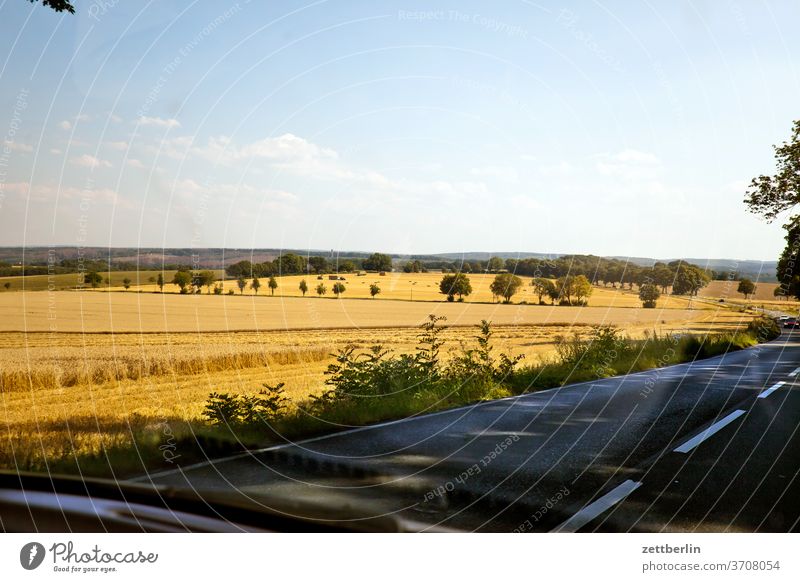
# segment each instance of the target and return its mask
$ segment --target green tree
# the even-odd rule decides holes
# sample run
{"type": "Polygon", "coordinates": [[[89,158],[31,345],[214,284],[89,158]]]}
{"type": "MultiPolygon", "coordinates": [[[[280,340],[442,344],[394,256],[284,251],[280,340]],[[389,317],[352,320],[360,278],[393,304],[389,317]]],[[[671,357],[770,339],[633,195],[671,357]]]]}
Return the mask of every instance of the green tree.
{"type": "MultiPolygon", "coordinates": [[[[774,147],[774,152],[777,170],[773,176],[760,175],[752,180],[746,194],[745,202],[751,212],[761,215],[771,222],[784,212],[794,209],[800,202],[800,120],[794,122],[790,140],[774,147]]],[[[797,216],[790,217],[790,223],[797,221],[797,216]]]]}
{"type": "Polygon", "coordinates": [[[204,286],[207,288],[207,293],[211,293],[211,286],[213,286],[216,281],[216,276],[214,272],[209,270],[201,271],[195,275],[195,284],[198,289],[204,286]]]}
{"type": "Polygon", "coordinates": [[[695,266],[685,263],[680,263],[677,269],[673,284],[673,294],[695,296],[701,288],[708,284],[710,278],[706,272],[695,266]]]}
{"type": "Polygon", "coordinates": [[[258,277],[253,277],[251,284],[251,289],[253,289],[254,293],[257,295],[261,285],[259,280],[258,277]]]}
{"type": "Polygon", "coordinates": [[[493,272],[495,273],[503,269],[505,265],[505,263],[502,258],[498,257],[493,257],[488,260],[487,268],[489,272],[493,272]]]}
{"type": "Polygon", "coordinates": [[[657,302],[661,295],[657,285],[653,283],[644,283],[640,285],[639,292],[639,298],[642,302],[644,308],[655,308],[657,302]]]}
{"type": "Polygon", "coordinates": [[[268,286],[273,296],[275,291],[278,287],[278,283],[274,276],[270,276],[268,283],[268,286]]]}
{"type": "Polygon", "coordinates": [[[469,278],[462,273],[444,275],[439,285],[440,293],[447,296],[449,301],[453,301],[454,296],[458,295],[460,301],[463,297],[468,296],[473,292],[469,278]]]}
{"type": "Polygon", "coordinates": [[[83,277],[83,283],[89,285],[93,288],[97,288],[103,281],[102,276],[92,270],[91,272],[85,273],[83,277]]]}
{"type": "Polygon", "coordinates": [[[756,285],[748,278],[742,278],[739,282],[737,289],[737,292],[743,294],[746,300],[747,300],[749,296],[755,293],[756,289],[756,285]]]}
{"type": "Polygon", "coordinates": [[[666,266],[662,265],[654,268],[653,273],[653,282],[660,287],[662,293],[667,293],[673,283],[675,275],[673,271],[666,266]]]}
{"type": "MultiPolygon", "coordinates": [[[[42,0],[42,5],[47,6],[51,8],[57,12],[61,12],[66,11],[74,15],[75,11],[73,4],[68,0],[42,0]]],[[[27,0],[31,3],[34,3],[38,0],[27,0]]]]}
{"type": "Polygon", "coordinates": [[[4,283],[4,287],[6,290],[10,289],[11,286],[11,282],[6,282],[4,283]]]}
{"type": "Polygon", "coordinates": [[[403,267],[403,271],[406,273],[415,273],[424,272],[425,270],[422,263],[418,259],[413,261],[408,261],[403,267]]]}
{"type": "Polygon", "coordinates": [[[593,293],[593,288],[590,282],[586,276],[581,274],[573,277],[572,284],[572,294],[574,297],[577,304],[585,304],[588,298],[593,293]]]}
{"type": "Polygon", "coordinates": [[[502,297],[505,303],[510,303],[512,298],[519,290],[523,286],[523,282],[521,278],[511,273],[502,273],[497,275],[490,285],[490,289],[493,295],[498,297],[502,297]]]}
{"type": "Polygon", "coordinates": [[[132,281],[130,278],[126,277],[125,277],[122,282],[125,290],[129,290],[129,289],[131,286],[132,281]]]}
{"type": "Polygon", "coordinates": [[[162,272],[159,272],[156,281],[156,283],[159,288],[160,292],[164,293],[163,292],[163,288],[165,284],[164,278],[162,272]]]}
{"type": "Polygon", "coordinates": [[[340,272],[349,273],[355,271],[356,268],[354,263],[349,260],[345,260],[338,265],[338,271],[340,272]]]}
{"type": "Polygon", "coordinates": [[[187,287],[192,284],[192,275],[189,271],[178,270],[175,274],[171,283],[175,285],[180,289],[180,293],[184,294],[187,293],[187,287]]]}
{"type": "Polygon", "coordinates": [[[751,212],[763,216],[770,223],[786,211],[793,211],[784,225],[786,245],[778,261],[777,274],[779,282],[787,294],[800,299],[800,242],[800,217],[794,212],[800,200],[800,120],[794,121],[790,139],[779,146],[774,146],[774,153],[776,164],[776,173],[771,176],[761,175],[753,179],[746,193],[745,202],[751,212]]]}
{"type": "Polygon", "coordinates": [[[779,258],[777,266],[777,275],[780,286],[784,291],[787,297],[791,296],[800,299],[800,267],[798,267],[798,260],[800,260],[800,221],[794,223],[790,223],[784,226],[786,233],[785,237],[786,244],[779,258]]]}
{"type": "Polygon", "coordinates": [[[585,304],[586,300],[591,294],[593,289],[588,279],[585,275],[566,275],[561,277],[557,280],[555,285],[557,292],[556,298],[558,301],[568,305],[581,304],[585,304]]]}
{"type": "Polygon", "coordinates": [[[363,263],[363,267],[365,270],[380,271],[392,271],[392,260],[389,255],[378,253],[372,253],[363,263]]]}
{"type": "Polygon", "coordinates": [[[320,297],[324,296],[327,292],[327,288],[324,284],[320,283],[321,284],[318,284],[316,288],[316,292],[320,297]]]}
{"type": "Polygon", "coordinates": [[[275,269],[279,275],[289,275],[306,273],[307,270],[305,258],[293,253],[287,253],[282,255],[274,261],[275,269]]]}
{"type": "Polygon", "coordinates": [[[332,288],[333,292],[337,297],[337,298],[346,291],[346,289],[345,285],[339,282],[338,282],[334,284],[332,288]]]}
{"type": "Polygon", "coordinates": [[[299,285],[299,289],[304,297],[306,294],[308,290],[308,286],[305,279],[304,279],[300,281],[299,285]]]}
{"type": "Polygon", "coordinates": [[[369,288],[370,292],[370,295],[374,298],[382,291],[377,283],[372,283],[369,288]]]}
{"type": "Polygon", "coordinates": [[[544,277],[535,277],[531,283],[531,287],[533,287],[533,291],[539,299],[539,304],[544,303],[543,299],[545,295],[549,297],[553,296],[552,290],[553,292],[556,287],[554,283],[551,280],[544,277]]]}
{"type": "Polygon", "coordinates": [[[247,285],[247,282],[244,276],[240,275],[237,279],[237,285],[240,291],[240,294],[243,294],[243,292],[247,285]]]}
{"type": "Polygon", "coordinates": [[[226,274],[230,277],[237,278],[241,277],[248,278],[252,276],[253,270],[252,262],[245,260],[229,265],[225,268],[226,274]]]}
{"type": "Polygon", "coordinates": [[[308,259],[308,263],[310,268],[317,274],[321,274],[325,273],[329,270],[328,261],[324,257],[314,256],[308,259]]]}

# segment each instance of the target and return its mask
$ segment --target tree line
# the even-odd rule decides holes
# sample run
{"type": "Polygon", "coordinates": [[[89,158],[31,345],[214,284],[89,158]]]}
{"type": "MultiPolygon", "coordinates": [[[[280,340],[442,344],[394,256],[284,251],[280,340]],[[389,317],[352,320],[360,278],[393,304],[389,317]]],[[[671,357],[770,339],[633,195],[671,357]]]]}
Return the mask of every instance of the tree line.
{"type": "Polygon", "coordinates": [[[392,258],[388,255],[380,253],[374,253],[364,259],[356,258],[333,261],[321,256],[314,256],[306,257],[293,253],[285,253],[271,261],[256,263],[247,260],[239,261],[225,267],[226,274],[232,278],[244,277],[248,278],[257,277],[261,278],[273,276],[306,274],[347,273],[363,270],[382,272],[392,271],[392,258]]]}

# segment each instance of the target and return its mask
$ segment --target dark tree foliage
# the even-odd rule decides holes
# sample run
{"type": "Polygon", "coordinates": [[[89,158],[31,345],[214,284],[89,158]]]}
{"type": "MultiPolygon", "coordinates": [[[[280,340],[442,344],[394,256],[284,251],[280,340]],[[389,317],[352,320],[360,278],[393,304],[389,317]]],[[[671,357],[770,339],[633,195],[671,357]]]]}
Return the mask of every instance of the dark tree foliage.
{"type": "Polygon", "coordinates": [[[800,224],[796,223],[791,223],[784,226],[786,233],[785,239],[786,245],[778,261],[777,268],[777,275],[780,285],[778,288],[782,290],[782,294],[786,296],[791,296],[800,299],[800,268],[798,265],[800,250],[800,224]]]}
{"type": "Polygon", "coordinates": [[[795,121],[790,141],[774,147],[777,172],[772,176],[761,175],[753,179],[747,192],[745,201],[751,212],[764,216],[769,221],[773,221],[780,213],[793,209],[800,201],[800,121],[795,121]]]}
{"type": "MultiPolygon", "coordinates": [[[[51,8],[57,12],[61,12],[66,11],[74,15],[75,11],[73,4],[67,0],[42,0],[42,5],[47,6],[51,8]]],[[[31,3],[34,3],[38,0],[27,0],[31,3]]]]}
{"type": "MultiPolygon", "coordinates": [[[[753,179],[746,194],[745,203],[751,212],[762,216],[771,222],[777,218],[781,213],[795,209],[800,202],[800,120],[794,122],[790,141],[785,141],[779,146],[774,146],[776,165],[776,173],[772,176],[761,175],[753,179]]],[[[800,285],[797,278],[800,273],[797,263],[800,238],[800,216],[792,215],[784,226],[786,232],[786,246],[778,262],[777,275],[781,288],[785,289],[787,294],[800,298],[800,285]]]]}
{"type": "Polygon", "coordinates": [[[372,255],[363,261],[363,267],[365,270],[378,271],[392,271],[392,260],[389,255],[378,253],[373,253],[372,255]]]}

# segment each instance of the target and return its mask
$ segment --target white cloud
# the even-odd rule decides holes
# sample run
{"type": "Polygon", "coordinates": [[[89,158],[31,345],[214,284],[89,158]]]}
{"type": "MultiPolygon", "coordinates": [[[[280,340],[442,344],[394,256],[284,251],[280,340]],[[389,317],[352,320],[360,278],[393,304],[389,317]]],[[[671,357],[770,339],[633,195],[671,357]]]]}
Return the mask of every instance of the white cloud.
{"type": "Polygon", "coordinates": [[[140,160],[136,159],[129,159],[125,162],[129,167],[142,169],[145,167],[143,163],[140,160]]]}
{"type": "Polygon", "coordinates": [[[661,173],[661,163],[658,157],[653,154],[631,149],[627,149],[615,154],[603,154],[595,156],[598,160],[595,167],[598,172],[604,175],[630,180],[653,180],[661,173]]]}
{"type": "Polygon", "coordinates": [[[547,176],[562,175],[567,174],[573,171],[573,166],[564,160],[563,160],[555,164],[549,165],[544,165],[537,168],[538,171],[543,175],[547,176]]]}
{"type": "Polygon", "coordinates": [[[129,145],[126,141],[117,141],[115,142],[107,142],[107,146],[112,149],[116,150],[121,151],[128,149],[129,145]]]}
{"type": "MultiPolygon", "coordinates": [[[[342,191],[336,202],[342,204],[341,196],[347,196],[350,204],[373,203],[379,195],[382,204],[395,205],[414,202],[422,203],[434,195],[452,203],[489,197],[491,192],[482,181],[466,181],[393,179],[379,172],[349,165],[333,149],[322,146],[290,133],[282,135],[240,145],[227,136],[219,136],[208,139],[203,145],[190,136],[172,138],[147,147],[150,153],[178,159],[195,156],[212,163],[227,166],[245,164],[249,167],[253,160],[265,161],[259,169],[270,169],[309,179],[335,182],[342,191]]],[[[276,197],[286,199],[295,195],[275,190],[254,189],[239,185],[237,191],[216,184],[208,193],[276,197]]],[[[514,168],[497,167],[481,168],[476,174],[498,176],[508,180],[519,179],[514,168]]],[[[179,191],[187,194],[199,192],[200,187],[196,182],[183,180],[175,186],[179,191]]]]}
{"type": "Polygon", "coordinates": [[[265,138],[242,146],[237,146],[229,136],[219,136],[210,138],[204,146],[193,145],[193,138],[180,138],[173,143],[179,146],[192,146],[190,152],[212,162],[229,164],[240,160],[265,159],[280,165],[289,165],[302,164],[306,166],[313,165],[338,159],[338,155],[334,150],[322,147],[290,133],[286,133],[278,137],[265,138]]]}
{"type": "Polygon", "coordinates": [[[179,121],[173,118],[166,119],[157,117],[142,116],[139,120],[139,124],[147,126],[152,126],[168,128],[175,128],[180,127],[179,121]]]}
{"type": "Polygon", "coordinates": [[[470,172],[472,176],[481,177],[492,178],[507,182],[515,183],[519,182],[519,175],[515,167],[507,166],[503,166],[491,165],[482,167],[472,168],[470,172]]]}
{"type": "Polygon", "coordinates": [[[90,168],[106,167],[108,168],[113,167],[111,163],[105,160],[102,160],[93,156],[86,154],[70,159],[71,163],[78,166],[90,168]]]}
{"type": "Polygon", "coordinates": [[[123,122],[123,118],[118,115],[114,114],[110,114],[110,120],[116,123],[120,123],[123,122]]]}
{"type": "Polygon", "coordinates": [[[23,195],[29,195],[31,202],[49,202],[56,198],[63,200],[79,200],[88,199],[98,202],[118,204],[128,207],[130,203],[120,196],[118,192],[108,188],[102,188],[92,189],[62,186],[51,184],[39,184],[32,186],[26,182],[5,184],[3,191],[23,195]]]}
{"type": "Polygon", "coordinates": [[[26,194],[30,188],[30,184],[27,182],[17,182],[13,183],[0,184],[0,193],[7,194],[26,194]]]}
{"type": "Polygon", "coordinates": [[[29,153],[33,151],[33,147],[30,145],[17,142],[13,141],[7,141],[3,143],[12,151],[24,152],[29,153]]]}
{"type": "Polygon", "coordinates": [[[534,197],[528,196],[517,195],[510,198],[510,202],[509,206],[514,209],[537,210],[541,209],[541,205],[534,197]]]}
{"type": "Polygon", "coordinates": [[[80,114],[74,117],[74,121],[66,120],[59,122],[58,127],[64,130],[69,130],[73,128],[74,123],[81,122],[87,122],[91,120],[91,117],[87,114],[80,114]]]}
{"type": "Polygon", "coordinates": [[[626,149],[612,156],[612,158],[620,162],[627,163],[650,164],[656,164],[660,163],[658,157],[653,154],[630,149],[626,149]]]}
{"type": "Polygon", "coordinates": [[[57,148],[53,148],[49,150],[51,154],[58,155],[62,153],[62,150],[57,148]]]}
{"type": "MultiPolygon", "coordinates": [[[[217,164],[228,165],[255,160],[265,160],[273,169],[318,180],[335,180],[377,189],[387,189],[392,187],[391,181],[378,172],[352,168],[340,161],[337,152],[329,148],[323,147],[290,133],[272,138],[265,138],[242,146],[236,145],[228,136],[218,136],[209,139],[205,145],[195,145],[195,140],[190,137],[178,138],[160,146],[164,154],[177,159],[181,159],[188,155],[194,155],[217,164]]],[[[150,147],[154,153],[158,148],[150,147]]]]}

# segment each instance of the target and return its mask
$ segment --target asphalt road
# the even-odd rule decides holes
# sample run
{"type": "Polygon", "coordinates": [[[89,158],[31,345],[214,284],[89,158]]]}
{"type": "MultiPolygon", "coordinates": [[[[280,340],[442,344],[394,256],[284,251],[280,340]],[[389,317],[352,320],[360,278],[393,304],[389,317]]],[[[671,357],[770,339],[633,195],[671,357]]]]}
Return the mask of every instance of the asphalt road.
{"type": "Polygon", "coordinates": [[[800,379],[800,331],[757,347],[701,361],[561,388],[344,432],[139,478],[153,483],[224,491],[253,498],[263,493],[336,506],[343,510],[368,504],[371,512],[396,516],[411,529],[443,528],[488,531],[793,531],[800,529],[800,430],[800,379]]]}

